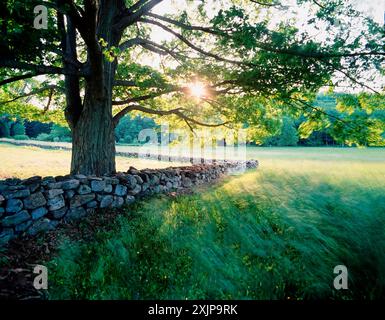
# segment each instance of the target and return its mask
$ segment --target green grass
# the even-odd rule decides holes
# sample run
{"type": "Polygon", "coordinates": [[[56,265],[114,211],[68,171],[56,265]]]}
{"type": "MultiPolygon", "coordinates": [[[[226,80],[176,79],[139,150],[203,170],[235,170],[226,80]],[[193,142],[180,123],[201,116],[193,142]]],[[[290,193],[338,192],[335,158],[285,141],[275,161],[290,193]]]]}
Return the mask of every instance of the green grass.
{"type": "MultiPolygon", "coordinates": [[[[164,196],[146,201],[129,208],[122,209],[122,214],[110,231],[98,232],[92,242],[67,242],[63,244],[57,257],[48,263],[50,275],[50,294],[53,299],[306,299],[372,299],[385,297],[385,163],[375,160],[381,158],[382,150],[372,151],[366,159],[360,150],[351,149],[351,158],[343,149],[337,161],[326,154],[328,149],[321,149],[318,161],[311,156],[290,157],[286,155],[270,156],[266,153],[259,169],[240,176],[227,178],[216,186],[199,190],[195,195],[183,196],[171,199],[164,196]],[[333,288],[334,266],[345,264],[349,272],[349,290],[338,291],[333,288]]],[[[328,153],[337,156],[338,149],[328,153]]],[[[298,152],[307,152],[298,148],[298,152]]]]}

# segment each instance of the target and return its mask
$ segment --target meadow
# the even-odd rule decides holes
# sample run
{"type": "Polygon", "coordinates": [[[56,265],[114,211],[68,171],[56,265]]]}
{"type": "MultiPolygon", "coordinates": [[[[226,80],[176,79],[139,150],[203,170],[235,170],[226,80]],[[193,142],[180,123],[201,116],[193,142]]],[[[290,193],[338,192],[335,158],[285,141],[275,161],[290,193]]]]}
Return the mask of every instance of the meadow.
{"type": "MultiPolygon", "coordinates": [[[[17,146],[7,143],[0,142],[0,159],[1,163],[0,168],[0,180],[12,177],[21,178],[26,178],[38,175],[43,176],[50,176],[65,175],[69,173],[70,167],[71,155],[70,151],[64,150],[44,149],[33,146],[17,146]]],[[[134,166],[138,169],[149,168],[162,168],[170,166],[170,162],[166,162],[143,159],[135,159],[117,156],[116,161],[118,171],[127,171],[130,166],[134,166]]],[[[179,162],[174,165],[181,165],[179,162]]]]}
{"type": "Polygon", "coordinates": [[[319,149],[283,148],[257,150],[261,163],[260,168],[242,175],[227,177],[214,186],[196,189],[194,195],[182,195],[175,197],[159,196],[122,209],[119,218],[111,222],[111,229],[98,232],[92,241],[64,241],[57,256],[48,263],[50,274],[50,298],[55,299],[280,299],[291,300],[314,299],[376,299],[385,297],[385,165],[383,149],[319,149]],[[337,290],[333,288],[334,268],[338,265],[346,265],[349,275],[348,290],[337,290]]]}
{"type": "MultiPolygon", "coordinates": [[[[376,299],[385,297],[385,149],[323,148],[248,148],[248,157],[260,160],[260,168],[241,175],[229,176],[214,185],[197,188],[192,195],[162,196],[144,200],[128,207],[121,208],[117,219],[111,219],[108,229],[98,230],[92,240],[80,241],[63,238],[57,253],[47,264],[50,272],[49,291],[51,299],[291,299],[376,299]],[[335,290],[333,286],[333,268],[338,265],[346,265],[349,273],[348,290],[335,290]]],[[[15,176],[24,177],[36,174],[47,175],[64,174],[68,170],[70,155],[69,151],[40,149],[33,147],[17,147],[1,143],[1,177],[15,176]]],[[[118,157],[118,168],[124,169],[131,165],[139,168],[169,166],[171,163],[118,157]]]]}

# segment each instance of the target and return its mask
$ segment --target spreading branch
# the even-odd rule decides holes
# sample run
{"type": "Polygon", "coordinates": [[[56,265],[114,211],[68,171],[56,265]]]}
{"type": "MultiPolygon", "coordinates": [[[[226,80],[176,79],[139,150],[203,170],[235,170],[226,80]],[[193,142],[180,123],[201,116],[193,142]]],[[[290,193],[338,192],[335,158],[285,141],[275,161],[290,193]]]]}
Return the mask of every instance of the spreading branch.
{"type": "Polygon", "coordinates": [[[173,19],[156,14],[152,13],[148,13],[145,15],[174,25],[184,29],[186,30],[195,31],[200,31],[211,34],[216,35],[222,35],[226,34],[226,31],[223,31],[215,30],[209,27],[197,26],[189,25],[173,19]]]}
{"type": "Polygon", "coordinates": [[[1,86],[21,80],[29,79],[34,77],[40,75],[40,73],[29,73],[21,75],[20,75],[8,78],[1,81],[0,82],[0,86],[1,86]]]}
{"type": "Polygon", "coordinates": [[[260,1],[254,0],[249,0],[252,2],[256,4],[264,6],[273,7],[278,5],[280,4],[274,3],[268,3],[260,1]]]}
{"type": "MultiPolygon", "coordinates": [[[[262,50],[279,54],[283,54],[292,55],[298,56],[306,58],[317,58],[322,59],[344,57],[374,56],[385,56],[385,51],[376,51],[354,52],[331,53],[323,52],[307,52],[299,50],[291,49],[280,49],[273,46],[270,44],[260,42],[256,44],[258,48],[262,50]]],[[[172,24],[186,30],[195,31],[201,31],[206,33],[215,35],[220,36],[231,36],[231,32],[228,30],[215,30],[209,27],[205,27],[199,26],[189,25],[173,19],[156,14],[152,13],[148,13],[147,16],[172,24]]],[[[161,27],[159,21],[156,25],[161,27]]],[[[277,4],[271,4],[273,6],[277,4]]]]}
{"type": "Polygon", "coordinates": [[[137,22],[141,17],[147,13],[154,7],[158,4],[164,0],[151,0],[149,1],[139,1],[130,8],[128,8],[118,20],[118,21],[114,26],[116,29],[120,31],[137,22]],[[134,12],[132,11],[135,10],[134,12]]]}
{"type": "Polygon", "coordinates": [[[255,66],[254,64],[248,63],[242,62],[244,61],[235,60],[224,58],[218,55],[204,50],[198,47],[188,40],[183,36],[180,33],[176,32],[170,28],[161,23],[157,21],[145,18],[142,18],[138,21],[145,23],[151,24],[157,26],[161,28],[167,32],[173,35],[192,49],[204,55],[215,59],[215,60],[229,63],[241,66],[255,66]]]}
{"type": "Polygon", "coordinates": [[[123,51],[136,45],[139,45],[148,50],[161,55],[167,55],[167,54],[171,56],[175,59],[178,60],[179,58],[177,53],[171,50],[165,46],[158,44],[150,40],[138,37],[137,37],[125,41],[119,45],[119,51],[123,51]]]}
{"type": "Polygon", "coordinates": [[[114,120],[115,126],[123,116],[132,111],[140,111],[145,113],[158,115],[160,116],[175,115],[181,119],[188,122],[193,123],[200,126],[213,127],[217,127],[222,126],[228,123],[228,122],[221,123],[217,124],[212,124],[204,123],[195,119],[192,118],[184,114],[185,113],[181,112],[186,110],[182,108],[178,108],[170,110],[156,110],[145,107],[135,104],[134,105],[130,105],[123,109],[114,116],[114,120]]]}
{"type": "Polygon", "coordinates": [[[62,89],[62,88],[56,85],[50,85],[39,89],[31,91],[31,92],[23,94],[9,100],[0,102],[1,104],[5,104],[13,102],[22,98],[24,98],[39,94],[48,90],[51,90],[51,92],[55,89],[63,90],[62,89]]]}
{"type": "Polygon", "coordinates": [[[51,104],[52,99],[54,91],[53,87],[50,91],[47,104],[44,109],[44,113],[48,111],[51,104]]]}
{"type": "Polygon", "coordinates": [[[306,101],[302,99],[292,98],[290,98],[290,100],[297,104],[290,103],[291,106],[299,109],[302,111],[310,109],[311,110],[317,112],[344,124],[345,125],[353,129],[355,129],[355,127],[350,124],[350,123],[344,120],[337,116],[331,114],[326,111],[323,110],[312,105],[306,101]],[[300,106],[297,106],[299,102],[300,106]]]}
{"type": "Polygon", "coordinates": [[[126,80],[117,79],[115,80],[113,85],[116,86],[135,87],[139,85],[134,81],[126,80]]]}
{"type": "Polygon", "coordinates": [[[118,101],[112,101],[112,105],[122,105],[129,104],[129,103],[142,101],[158,97],[162,95],[167,94],[173,92],[174,92],[178,89],[169,89],[171,90],[167,90],[159,92],[153,93],[146,95],[136,97],[128,98],[124,100],[118,101]]]}
{"type": "Polygon", "coordinates": [[[16,69],[23,70],[29,70],[33,72],[34,73],[29,74],[31,78],[32,77],[36,75],[51,74],[60,74],[64,75],[67,74],[86,75],[81,71],[71,72],[59,67],[42,65],[36,65],[29,63],[18,61],[6,59],[0,61],[0,67],[16,69]]]}

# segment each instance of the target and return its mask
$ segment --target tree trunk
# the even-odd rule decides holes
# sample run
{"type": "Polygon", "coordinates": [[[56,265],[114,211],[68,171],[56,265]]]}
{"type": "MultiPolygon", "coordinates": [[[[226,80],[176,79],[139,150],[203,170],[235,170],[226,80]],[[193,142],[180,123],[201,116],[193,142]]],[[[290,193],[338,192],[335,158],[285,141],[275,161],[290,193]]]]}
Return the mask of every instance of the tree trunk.
{"type": "MultiPolygon", "coordinates": [[[[112,90],[117,64],[117,59],[110,61],[104,57],[103,49],[98,42],[102,38],[108,45],[107,49],[118,46],[122,35],[122,30],[113,30],[113,19],[125,9],[124,0],[104,0],[99,2],[91,3],[88,7],[87,23],[89,24],[87,43],[87,67],[91,72],[89,76],[85,77],[85,92],[82,105],[80,99],[75,99],[80,92],[78,82],[70,82],[71,78],[67,76],[68,84],[66,92],[68,96],[66,117],[72,129],[72,155],[71,174],[102,175],[116,172],[115,159],[115,143],[114,124],[112,114],[112,90]]],[[[76,36],[70,34],[70,24],[68,24],[68,37],[76,43],[76,36]]],[[[76,58],[76,49],[70,55],[76,58]]],[[[66,45],[71,47],[71,42],[67,40],[66,45]]]]}
{"type": "Polygon", "coordinates": [[[84,100],[83,110],[72,131],[73,140],[72,145],[72,153],[71,172],[72,174],[101,175],[116,172],[115,161],[115,140],[114,127],[112,115],[111,100],[108,95],[100,95],[100,92],[94,92],[98,89],[91,86],[86,88],[84,100]]]}

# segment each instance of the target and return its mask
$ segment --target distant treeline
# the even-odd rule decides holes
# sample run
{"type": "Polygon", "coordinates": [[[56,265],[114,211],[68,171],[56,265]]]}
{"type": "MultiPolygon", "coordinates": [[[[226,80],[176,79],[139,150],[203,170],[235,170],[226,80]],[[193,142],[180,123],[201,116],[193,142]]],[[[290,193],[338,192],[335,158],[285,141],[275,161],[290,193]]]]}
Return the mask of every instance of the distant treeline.
{"type": "MultiPolygon", "coordinates": [[[[33,139],[42,141],[63,142],[72,142],[71,132],[69,128],[64,126],[58,125],[52,122],[50,123],[45,123],[38,121],[31,121],[20,118],[20,117],[7,114],[0,115],[0,137],[13,138],[19,140],[26,140],[33,139]]],[[[158,127],[155,123],[153,119],[137,116],[133,118],[126,116],[119,123],[115,130],[116,142],[130,144],[139,144],[138,135],[141,130],[158,127]]]]}
{"type": "MultiPolygon", "coordinates": [[[[31,120],[27,120],[21,115],[31,113],[28,118],[40,111],[21,103],[13,112],[5,113],[0,107],[0,137],[11,137],[15,139],[23,140],[34,139],[43,141],[64,142],[71,142],[71,132],[68,127],[50,122],[45,119],[45,122],[41,122],[37,119],[31,120]],[[19,110],[25,108],[20,114],[19,110]]],[[[344,144],[334,138],[333,126],[313,132],[305,139],[300,138],[299,130],[301,124],[306,120],[303,116],[299,118],[284,117],[282,121],[282,125],[278,133],[266,138],[262,142],[262,146],[325,146],[342,145],[344,144]]],[[[115,130],[116,142],[126,144],[140,144],[145,142],[138,141],[139,132],[144,129],[155,129],[158,133],[158,139],[160,139],[159,127],[153,119],[139,116],[131,117],[128,115],[121,119],[115,130]]],[[[344,115],[336,110],[336,94],[332,96],[324,94],[318,96],[313,106],[322,108],[324,112],[331,116],[329,121],[336,121],[344,115]]],[[[374,111],[372,116],[385,119],[385,110],[374,111]]],[[[59,114],[53,112],[52,119],[60,118],[59,114]]],[[[249,144],[254,145],[251,141],[249,144]]]]}
{"type": "MultiPolygon", "coordinates": [[[[69,128],[52,123],[44,123],[37,121],[30,121],[9,115],[2,115],[0,118],[0,137],[13,138],[19,140],[24,140],[33,139],[42,141],[63,142],[71,142],[71,132],[69,128]]],[[[280,133],[265,140],[263,145],[268,146],[294,146],[298,145],[313,146],[335,145],[339,144],[330,136],[326,130],[314,132],[308,139],[299,139],[298,130],[299,123],[289,118],[283,119],[283,125],[280,133]]],[[[137,116],[133,118],[126,116],[120,122],[115,130],[116,142],[127,144],[140,144],[138,137],[140,131],[144,129],[159,129],[153,119],[137,116]]]]}
{"type": "Polygon", "coordinates": [[[309,137],[305,139],[301,139],[298,132],[298,129],[301,122],[300,121],[296,121],[290,118],[284,118],[282,127],[280,133],[264,140],[263,146],[330,146],[341,145],[341,143],[337,142],[330,134],[327,129],[322,130],[318,131],[314,131],[309,137]]]}

